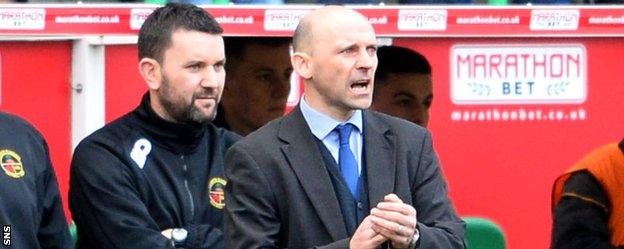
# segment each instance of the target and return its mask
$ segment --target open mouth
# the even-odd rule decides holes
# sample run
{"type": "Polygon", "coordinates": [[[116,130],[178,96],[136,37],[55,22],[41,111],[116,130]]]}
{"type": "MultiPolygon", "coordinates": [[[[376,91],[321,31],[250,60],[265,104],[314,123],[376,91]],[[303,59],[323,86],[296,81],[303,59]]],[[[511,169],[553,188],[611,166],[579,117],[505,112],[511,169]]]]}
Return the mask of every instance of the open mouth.
{"type": "Polygon", "coordinates": [[[356,92],[358,93],[365,92],[366,92],[369,86],[370,86],[371,80],[369,79],[361,79],[351,83],[350,88],[356,92]]]}

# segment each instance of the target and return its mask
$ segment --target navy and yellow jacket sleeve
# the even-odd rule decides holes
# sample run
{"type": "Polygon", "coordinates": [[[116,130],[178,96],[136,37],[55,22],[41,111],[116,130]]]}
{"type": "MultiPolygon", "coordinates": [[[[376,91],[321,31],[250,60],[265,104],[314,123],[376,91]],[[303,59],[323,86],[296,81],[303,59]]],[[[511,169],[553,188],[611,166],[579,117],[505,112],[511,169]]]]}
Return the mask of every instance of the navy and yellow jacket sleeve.
{"type": "Polygon", "coordinates": [[[46,163],[45,171],[37,178],[37,189],[39,204],[38,203],[39,211],[42,214],[37,235],[41,248],[73,248],[73,242],[70,237],[66,218],[62,206],[62,201],[58,186],[56,176],[49,158],[47,144],[42,140],[45,153],[46,153],[45,159],[46,163]]]}
{"type": "Polygon", "coordinates": [[[51,163],[47,144],[39,132],[32,126],[22,119],[12,115],[0,112],[0,210],[0,224],[10,226],[10,247],[15,248],[60,248],[64,249],[73,247],[72,241],[69,234],[66,218],[62,206],[62,201],[54,170],[51,163]]]}

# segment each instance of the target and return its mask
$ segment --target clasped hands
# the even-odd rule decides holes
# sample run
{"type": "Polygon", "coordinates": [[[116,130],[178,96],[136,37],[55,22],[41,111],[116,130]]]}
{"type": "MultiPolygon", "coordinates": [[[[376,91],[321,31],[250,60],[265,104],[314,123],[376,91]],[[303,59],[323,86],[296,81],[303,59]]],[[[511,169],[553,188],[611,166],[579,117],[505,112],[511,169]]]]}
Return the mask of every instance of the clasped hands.
{"type": "Polygon", "coordinates": [[[394,249],[403,249],[410,248],[414,242],[414,235],[418,233],[417,226],[416,210],[410,205],[406,204],[395,194],[389,194],[384,197],[384,201],[379,203],[376,207],[372,208],[369,216],[366,217],[357,229],[350,241],[349,249],[363,249],[376,248],[384,242],[389,241],[394,249]]]}

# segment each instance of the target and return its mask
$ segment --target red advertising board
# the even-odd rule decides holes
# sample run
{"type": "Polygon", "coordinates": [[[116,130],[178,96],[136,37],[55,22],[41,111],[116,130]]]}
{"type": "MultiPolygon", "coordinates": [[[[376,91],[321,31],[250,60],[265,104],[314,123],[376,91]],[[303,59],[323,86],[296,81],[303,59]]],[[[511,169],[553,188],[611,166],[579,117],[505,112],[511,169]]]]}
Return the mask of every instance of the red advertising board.
{"type": "MultiPolygon", "coordinates": [[[[375,28],[378,35],[393,37],[406,36],[441,37],[458,36],[605,36],[624,36],[624,8],[615,6],[597,7],[555,6],[516,7],[510,8],[479,6],[462,7],[436,6],[406,6],[355,6],[353,7],[368,17],[375,28]]],[[[92,34],[123,35],[136,34],[145,19],[156,6],[137,4],[135,5],[5,5],[0,8],[0,34],[43,35],[92,34]]],[[[224,28],[228,35],[277,36],[290,36],[300,17],[316,6],[285,6],[266,7],[248,6],[206,6],[206,10],[210,12],[224,28]]]]}
{"type": "Polygon", "coordinates": [[[522,39],[395,39],[395,44],[409,47],[420,52],[428,58],[433,67],[434,97],[429,127],[432,131],[435,145],[450,185],[450,193],[460,214],[466,216],[485,216],[501,224],[507,236],[509,248],[549,248],[551,225],[550,194],[554,179],[593,148],[606,143],[618,141],[624,137],[624,116],[620,113],[624,105],[621,97],[624,93],[624,76],[617,73],[619,68],[624,68],[624,63],[616,51],[624,51],[624,41],[620,39],[593,38],[561,39],[528,38],[522,39]],[[456,88],[467,88],[457,92],[456,88]]]}
{"type": "MultiPolygon", "coordinates": [[[[69,166],[71,151],[70,136],[71,119],[70,104],[71,46],[71,42],[0,42],[0,110],[18,115],[33,124],[42,134],[47,141],[54,168],[55,168],[63,199],[67,200],[69,177],[69,166]],[[44,55],[41,51],[45,51],[44,55]]],[[[67,204],[65,200],[64,205],[67,213],[67,204]]]]}
{"type": "MultiPolygon", "coordinates": [[[[356,7],[369,18],[379,36],[393,37],[393,44],[410,47],[424,54],[433,66],[434,99],[429,127],[450,186],[450,193],[461,216],[484,216],[502,225],[508,241],[508,249],[547,248],[550,242],[550,191],[555,178],[594,147],[618,140],[624,135],[624,76],[618,73],[624,62],[619,58],[624,50],[624,7],[448,7],[448,6],[356,7]]],[[[155,6],[150,5],[92,6],[84,5],[83,7],[38,5],[0,7],[0,36],[74,35],[135,35],[143,21],[155,6]]],[[[68,79],[70,43],[10,43],[12,46],[53,46],[45,54],[33,54],[26,61],[20,57],[23,74],[11,73],[13,76],[7,76],[6,56],[13,51],[0,42],[0,62],[2,64],[2,109],[12,109],[36,123],[50,142],[61,185],[65,193],[67,185],[69,117],[69,89],[50,93],[47,86],[45,94],[60,94],[47,109],[61,108],[54,116],[45,116],[35,108],[27,108],[31,103],[27,97],[14,100],[14,104],[5,104],[7,78],[14,82],[35,77],[46,79],[31,81],[31,85],[21,86],[40,91],[40,82],[50,84],[49,78],[68,79]],[[46,67],[33,67],[42,64],[43,56],[56,59],[50,71],[46,67]],[[26,74],[29,68],[46,68],[46,74],[26,74]],[[68,64],[59,63],[59,57],[68,64]]],[[[107,123],[138,106],[141,96],[148,89],[138,73],[136,45],[105,45],[105,118],[107,123]]],[[[311,6],[255,7],[205,7],[224,26],[225,35],[290,36],[300,17],[312,8],[311,6]]]]}
{"type": "Polygon", "coordinates": [[[138,50],[136,45],[111,45],[106,47],[105,54],[105,76],[106,82],[105,119],[107,123],[120,117],[138,106],[142,96],[147,90],[147,85],[143,80],[139,73],[138,62],[138,50]]]}

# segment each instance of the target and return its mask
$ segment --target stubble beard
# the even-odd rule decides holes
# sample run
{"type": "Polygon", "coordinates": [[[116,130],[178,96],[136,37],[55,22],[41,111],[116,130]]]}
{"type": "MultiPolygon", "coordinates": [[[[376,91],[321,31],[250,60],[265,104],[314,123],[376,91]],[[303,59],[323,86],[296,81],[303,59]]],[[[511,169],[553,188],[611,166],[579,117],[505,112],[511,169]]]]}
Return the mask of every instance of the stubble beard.
{"type": "Polygon", "coordinates": [[[206,114],[199,108],[195,104],[198,94],[196,91],[192,97],[189,105],[186,105],[182,99],[178,99],[177,102],[170,82],[166,76],[162,74],[162,87],[160,96],[160,100],[163,107],[170,117],[176,121],[182,123],[194,122],[195,123],[205,123],[213,121],[217,113],[218,97],[213,109],[210,113],[206,114]]]}

